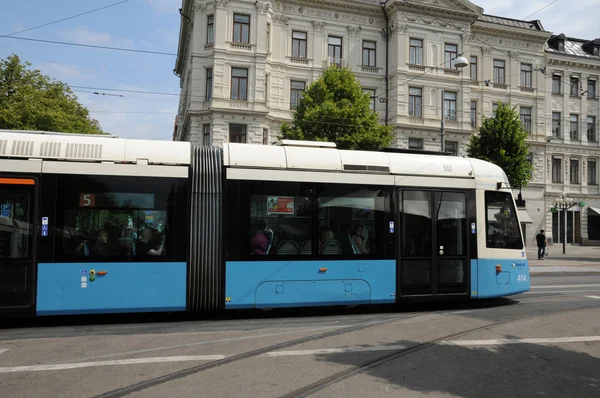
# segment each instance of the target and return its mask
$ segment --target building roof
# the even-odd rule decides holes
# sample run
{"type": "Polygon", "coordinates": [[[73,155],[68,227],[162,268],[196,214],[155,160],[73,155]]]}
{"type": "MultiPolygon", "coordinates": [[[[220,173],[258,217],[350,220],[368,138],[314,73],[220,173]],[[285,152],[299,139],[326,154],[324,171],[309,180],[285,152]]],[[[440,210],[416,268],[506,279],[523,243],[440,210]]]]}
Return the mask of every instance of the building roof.
{"type": "MultiPolygon", "coordinates": [[[[550,53],[564,54],[573,56],[589,58],[594,59],[600,59],[600,55],[593,55],[588,52],[584,51],[584,45],[590,42],[590,40],[579,39],[575,38],[567,37],[563,34],[561,34],[556,36],[552,36],[548,41],[545,46],[545,50],[550,53]],[[564,40],[564,51],[559,51],[557,47],[553,44],[560,39],[564,40]]],[[[591,41],[596,42],[600,45],[600,39],[596,39],[591,41]]]]}
{"type": "Polygon", "coordinates": [[[544,31],[544,28],[539,20],[527,21],[508,18],[491,15],[487,14],[483,14],[480,19],[482,21],[511,27],[515,27],[539,31],[544,31]]]}

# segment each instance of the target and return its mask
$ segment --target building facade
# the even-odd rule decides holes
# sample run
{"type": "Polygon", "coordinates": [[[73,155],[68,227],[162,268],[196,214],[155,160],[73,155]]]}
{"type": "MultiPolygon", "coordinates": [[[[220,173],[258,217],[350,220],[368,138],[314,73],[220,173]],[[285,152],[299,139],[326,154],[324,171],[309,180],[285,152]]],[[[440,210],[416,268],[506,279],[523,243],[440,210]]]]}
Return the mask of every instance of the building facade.
{"type": "Polygon", "coordinates": [[[526,223],[526,240],[532,242],[536,230],[559,231],[558,216],[548,212],[556,195],[563,191],[593,207],[572,210],[569,215],[572,242],[588,244],[599,238],[590,237],[588,223],[594,221],[593,204],[600,208],[600,195],[594,182],[597,177],[598,131],[597,77],[600,72],[600,56],[594,54],[595,45],[563,37],[564,45],[559,48],[555,36],[545,30],[539,21],[521,21],[484,14],[481,8],[466,0],[388,0],[383,6],[367,0],[325,0],[317,2],[305,0],[258,1],[232,0],[184,0],[178,54],[175,71],[181,77],[181,98],[174,138],[213,146],[223,142],[268,143],[275,142],[282,121],[289,121],[305,87],[320,76],[325,68],[333,64],[351,68],[372,98],[371,106],[384,123],[394,126],[393,147],[430,150],[440,150],[440,121],[445,118],[446,149],[460,156],[465,154],[469,138],[481,124],[483,116],[492,116],[497,101],[508,102],[517,107],[526,130],[530,133],[531,157],[534,167],[531,184],[522,191],[521,213],[526,223]],[[587,95],[570,96],[571,76],[579,76],[580,92],[587,95]],[[471,62],[467,68],[456,68],[453,63],[460,54],[471,62]],[[578,135],[575,139],[566,128],[577,114],[578,135]],[[562,76],[560,93],[553,92],[558,75],[562,76]],[[560,178],[552,172],[561,158],[560,178]],[[559,113],[560,136],[556,135],[556,113],[559,113]],[[593,140],[589,140],[588,124],[594,127],[593,140]],[[594,81],[594,95],[589,95],[591,85],[594,81]]]}

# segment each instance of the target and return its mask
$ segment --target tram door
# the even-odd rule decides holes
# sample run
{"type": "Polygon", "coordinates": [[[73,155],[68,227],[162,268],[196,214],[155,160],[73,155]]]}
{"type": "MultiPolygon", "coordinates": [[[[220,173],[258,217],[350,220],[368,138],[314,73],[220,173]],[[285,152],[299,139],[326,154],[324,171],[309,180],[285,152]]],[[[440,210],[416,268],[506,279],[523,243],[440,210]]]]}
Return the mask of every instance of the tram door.
{"type": "Polygon", "coordinates": [[[400,230],[398,235],[398,284],[400,297],[419,296],[468,295],[468,240],[467,193],[462,191],[399,190],[398,195],[398,208],[400,230]]]}
{"type": "Polygon", "coordinates": [[[38,180],[31,178],[25,178],[2,175],[0,173],[0,312],[23,310],[34,305],[34,288],[36,231],[37,231],[37,190],[38,180]]]}

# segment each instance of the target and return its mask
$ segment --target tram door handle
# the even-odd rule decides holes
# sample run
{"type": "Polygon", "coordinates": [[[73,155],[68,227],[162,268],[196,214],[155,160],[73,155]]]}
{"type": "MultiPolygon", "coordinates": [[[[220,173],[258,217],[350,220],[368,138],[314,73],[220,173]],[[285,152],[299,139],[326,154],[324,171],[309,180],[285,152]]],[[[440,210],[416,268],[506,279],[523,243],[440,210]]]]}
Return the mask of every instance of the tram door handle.
{"type": "Polygon", "coordinates": [[[439,254],[440,256],[444,254],[443,246],[439,246],[439,254]]]}

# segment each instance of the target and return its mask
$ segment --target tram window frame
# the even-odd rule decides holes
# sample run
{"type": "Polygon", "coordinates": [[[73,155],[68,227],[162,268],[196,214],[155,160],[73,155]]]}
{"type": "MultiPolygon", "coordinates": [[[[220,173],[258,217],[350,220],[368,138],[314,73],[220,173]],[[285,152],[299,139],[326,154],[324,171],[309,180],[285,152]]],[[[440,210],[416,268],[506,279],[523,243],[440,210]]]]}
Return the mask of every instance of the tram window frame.
{"type": "MultiPolygon", "coordinates": [[[[320,247],[322,238],[325,233],[325,228],[329,231],[333,231],[334,240],[341,245],[342,251],[338,254],[317,253],[317,259],[337,259],[385,259],[385,248],[387,237],[386,223],[389,215],[390,192],[385,186],[371,185],[339,184],[317,184],[317,206],[316,210],[317,226],[316,247],[320,247]],[[333,216],[329,221],[329,225],[322,226],[321,210],[328,206],[322,206],[327,203],[325,198],[329,198],[329,203],[337,199],[344,199],[344,206],[330,206],[336,209],[352,209],[349,219],[344,217],[337,220],[333,216]],[[368,247],[369,253],[357,253],[359,248],[354,237],[354,233],[359,225],[363,228],[363,235],[367,235],[366,243],[368,247]],[[360,201],[371,198],[372,193],[375,194],[372,210],[360,207],[360,201]],[[371,241],[369,237],[370,231],[374,232],[374,237],[371,241]],[[368,214],[372,212],[372,220],[368,214]],[[355,203],[351,202],[353,198],[355,203]]],[[[323,216],[325,222],[327,222],[327,216],[323,216]]]]}
{"type": "MultiPolygon", "coordinates": [[[[187,258],[186,252],[187,244],[187,179],[181,178],[111,176],[107,175],[57,175],[56,220],[54,239],[54,256],[55,262],[71,263],[76,262],[101,262],[124,263],[147,262],[185,262],[187,258]],[[118,255],[105,257],[86,255],[84,250],[79,254],[65,252],[67,241],[59,233],[68,229],[76,229],[77,225],[70,225],[68,217],[75,212],[86,208],[90,211],[108,211],[111,218],[116,214],[123,216],[128,212],[140,219],[146,211],[157,212],[164,212],[164,241],[160,243],[166,248],[163,256],[142,256],[137,251],[137,244],[144,226],[139,223],[137,235],[131,234],[131,245],[136,247],[135,252],[125,245],[129,253],[118,255]],[[129,205],[104,206],[100,203],[87,207],[81,205],[92,204],[89,197],[84,197],[87,193],[96,195],[94,201],[101,199],[102,195],[113,194],[138,195],[152,195],[152,206],[129,205]]],[[[96,233],[105,227],[97,224],[94,229],[96,233]]],[[[89,241],[96,237],[83,235],[83,239],[89,241]]]]}
{"type": "Polygon", "coordinates": [[[518,220],[517,210],[514,203],[512,195],[508,192],[494,191],[485,191],[485,233],[486,247],[492,249],[515,250],[523,250],[524,248],[522,232],[521,231],[518,220]],[[513,223],[512,228],[517,228],[513,230],[518,232],[518,236],[512,236],[507,242],[504,237],[501,243],[503,243],[508,245],[500,247],[491,243],[490,225],[489,212],[490,202],[495,203],[503,202],[510,206],[511,218],[510,222],[513,223]],[[512,246],[506,243],[513,241],[512,246]]]}
{"type": "MultiPolygon", "coordinates": [[[[237,247],[240,260],[250,261],[283,260],[287,261],[292,259],[303,260],[313,259],[314,249],[314,184],[310,183],[279,181],[239,181],[239,223],[238,234],[239,242],[237,247]],[[268,253],[264,254],[252,253],[251,241],[265,225],[259,226],[261,218],[266,224],[267,246],[268,253]],[[260,206],[260,201],[265,200],[265,214],[259,216],[260,208],[255,207],[255,215],[251,212],[254,199],[256,206],[260,206]],[[310,241],[310,253],[301,254],[303,246],[310,241]],[[296,253],[280,254],[280,249],[287,253],[287,246],[296,253]],[[288,209],[292,209],[292,213],[286,214],[288,210],[278,207],[286,205],[288,209]],[[294,244],[286,244],[284,248],[279,246],[283,243],[293,240],[294,244]],[[282,223],[288,220],[295,219],[296,225],[291,225],[295,222],[282,223]],[[288,231],[281,231],[282,225],[286,225],[288,231]],[[271,211],[267,208],[268,202],[272,204],[271,211]],[[298,225],[308,221],[308,226],[298,225]],[[253,198],[265,197],[259,200],[253,198]],[[302,210],[298,213],[299,205],[302,210]]],[[[256,251],[263,250],[257,247],[256,251]]]]}
{"type": "MultiPolygon", "coordinates": [[[[227,211],[228,217],[226,235],[226,252],[228,261],[302,261],[327,260],[380,259],[386,259],[387,230],[384,226],[392,219],[389,208],[391,191],[383,186],[368,186],[349,184],[328,184],[282,181],[250,181],[241,180],[227,182],[227,211]],[[319,247],[321,234],[319,212],[319,195],[333,188],[347,194],[364,189],[378,189],[381,195],[381,199],[374,214],[373,229],[377,231],[374,249],[370,253],[364,254],[345,253],[321,254],[319,247]],[[309,201],[307,210],[300,216],[296,215],[297,218],[304,218],[308,224],[305,228],[305,233],[300,239],[293,239],[296,243],[296,254],[279,254],[280,234],[281,223],[272,228],[274,224],[267,219],[267,246],[271,245],[268,254],[251,254],[250,240],[258,228],[256,217],[251,214],[251,201],[253,196],[275,197],[294,198],[294,210],[296,210],[297,198],[301,197],[309,201]],[[302,254],[302,245],[310,243],[310,250],[302,254]],[[273,235],[269,235],[269,230],[273,230],[273,235]]],[[[280,214],[279,219],[286,218],[280,214]]]]}

